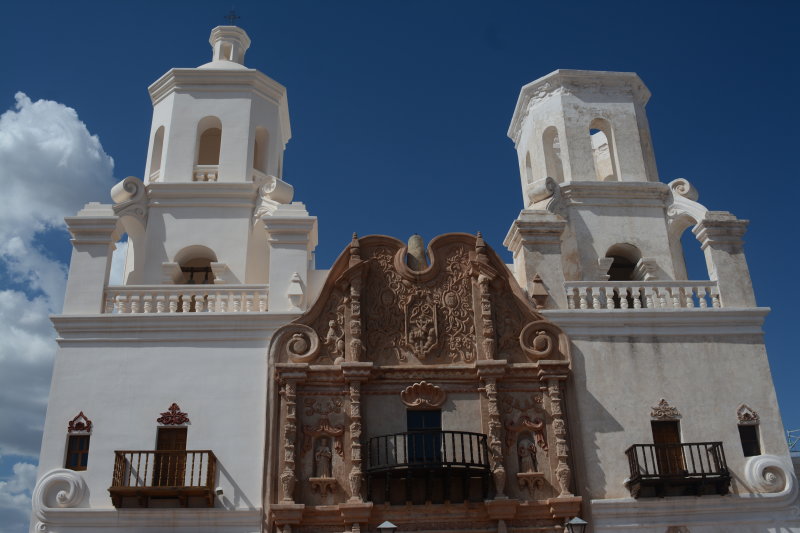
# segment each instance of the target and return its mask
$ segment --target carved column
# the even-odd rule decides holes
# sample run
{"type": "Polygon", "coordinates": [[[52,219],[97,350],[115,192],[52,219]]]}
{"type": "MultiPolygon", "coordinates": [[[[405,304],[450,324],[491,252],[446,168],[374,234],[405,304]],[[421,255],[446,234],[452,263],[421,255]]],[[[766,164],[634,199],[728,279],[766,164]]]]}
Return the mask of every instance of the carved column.
{"type": "MultiPolygon", "coordinates": [[[[351,361],[360,361],[363,352],[362,331],[361,308],[361,294],[363,283],[363,274],[360,270],[355,272],[350,281],[349,299],[350,301],[350,321],[349,325],[350,333],[350,347],[351,361]]],[[[353,267],[361,263],[360,246],[357,235],[354,232],[350,247],[350,253],[349,266],[353,267]]]]}
{"type": "Polygon", "coordinates": [[[492,317],[492,312],[491,299],[489,285],[491,281],[491,277],[481,274],[478,278],[480,293],[481,316],[483,329],[483,346],[485,357],[491,360],[495,358],[496,344],[494,323],[492,317]]]}
{"type": "Polygon", "coordinates": [[[560,489],[559,497],[569,497],[573,495],[569,490],[571,479],[571,470],[568,464],[567,430],[565,421],[563,415],[561,391],[559,380],[551,377],[547,380],[548,386],[548,394],[550,401],[551,413],[553,420],[553,430],[556,442],[556,454],[558,462],[555,473],[559,483],[560,489]]]}
{"type": "Polygon", "coordinates": [[[506,471],[504,461],[502,434],[502,425],[497,396],[497,381],[505,372],[506,361],[477,361],[478,373],[484,384],[483,388],[487,401],[488,424],[489,428],[488,441],[490,466],[495,483],[496,491],[495,499],[506,499],[505,492],[506,471]]]}
{"type": "Polygon", "coordinates": [[[293,493],[297,482],[296,467],[297,413],[296,403],[297,399],[297,383],[305,380],[306,374],[305,370],[308,365],[302,364],[285,364],[284,367],[301,367],[288,369],[279,369],[279,378],[282,383],[281,396],[283,404],[283,418],[282,422],[283,432],[283,444],[284,456],[283,467],[280,477],[282,492],[281,503],[294,503],[293,493]]]}
{"type": "Polygon", "coordinates": [[[362,465],[363,461],[361,440],[362,430],[361,401],[361,383],[367,380],[372,367],[372,362],[346,362],[342,364],[342,369],[348,389],[350,408],[350,451],[351,469],[348,477],[351,493],[350,502],[359,503],[364,501],[361,494],[362,484],[364,475],[362,465]]]}

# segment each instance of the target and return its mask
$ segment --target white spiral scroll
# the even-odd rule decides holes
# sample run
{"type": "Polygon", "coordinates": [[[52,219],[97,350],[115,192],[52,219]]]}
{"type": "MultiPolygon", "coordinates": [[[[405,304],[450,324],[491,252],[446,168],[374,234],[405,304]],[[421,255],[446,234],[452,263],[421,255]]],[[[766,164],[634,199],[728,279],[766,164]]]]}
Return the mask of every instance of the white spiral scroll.
{"type": "Polygon", "coordinates": [[[37,482],[32,495],[32,501],[33,513],[38,522],[35,528],[39,531],[47,531],[48,511],[55,508],[71,508],[83,506],[88,490],[85,480],[76,471],[65,469],[56,469],[48,472],[37,482]]]}
{"type": "Polygon", "coordinates": [[[777,493],[790,491],[794,486],[795,481],[791,472],[787,470],[785,462],[776,456],[770,455],[761,455],[752,457],[748,460],[745,466],[745,481],[755,490],[764,493],[777,493]]]}

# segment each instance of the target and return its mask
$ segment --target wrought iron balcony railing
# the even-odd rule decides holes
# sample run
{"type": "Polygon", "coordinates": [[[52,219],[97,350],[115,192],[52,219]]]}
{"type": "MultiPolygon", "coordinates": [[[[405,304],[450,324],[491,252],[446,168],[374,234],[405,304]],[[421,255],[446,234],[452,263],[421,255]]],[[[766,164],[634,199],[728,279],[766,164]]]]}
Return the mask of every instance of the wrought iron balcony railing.
{"type": "Polygon", "coordinates": [[[368,439],[366,454],[367,500],[387,503],[419,503],[445,501],[478,501],[487,497],[489,488],[489,454],[486,435],[468,432],[435,430],[431,431],[415,431],[372,437],[368,439]]]}
{"type": "Polygon", "coordinates": [[[368,440],[367,455],[367,470],[371,472],[404,468],[420,468],[445,467],[479,469],[489,469],[487,436],[483,434],[457,431],[414,431],[373,437],[368,440]]]}
{"type": "Polygon", "coordinates": [[[181,506],[189,506],[190,498],[204,502],[207,507],[214,507],[214,484],[216,476],[216,457],[211,450],[196,450],[162,451],[115,451],[115,460],[112,483],[109,491],[115,508],[133,506],[148,507],[151,498],[168,498],[177,499],[181,506]],[[130,505],[131,497],[136,504],[130,505]]]}
{"type": "Polygon", "coordinates": [[[721,441],[700,443],[654,444],[635,444],[626,450],[630,469],[629,488],[633,497],[643,497],[681,495],[714,493],[723,495],[728,493],[731,479],[721,441]]]}

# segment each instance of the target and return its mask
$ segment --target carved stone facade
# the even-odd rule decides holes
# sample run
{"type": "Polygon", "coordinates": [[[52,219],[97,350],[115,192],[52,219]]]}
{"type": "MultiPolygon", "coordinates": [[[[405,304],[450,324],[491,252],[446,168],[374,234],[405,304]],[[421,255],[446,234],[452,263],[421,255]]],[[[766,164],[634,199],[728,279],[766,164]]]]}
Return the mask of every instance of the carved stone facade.
{"type": "Polygon", "coordinates": [[[332,527],[344,520],[348,528],[372,529],[385,519],[405,530],[414,530],[414,520],[400,503],[420,500],[436,503],[442,526],[450,530],[459,520],[480,529],[497,528],[500,522],[536,516],[543,526],[554,527],[580,512],[581,498],[573,496],[571,466],[562,391],[570,372],[570,341],[560,329],[537,312],[535,304],[526,298],[496,254],[477,235],[449,234],[435,238],[428,247],[429,265],[415,257],[416,271],[406,261],[407,248],[399,241],[385,236],[356,237],[332,269],[316,303],[303,316],[275,332],[269,354],[275,365],[275,377],[284,390],[273,404],[284,434],[274,468],[280,475],[282,488],[271,504],[270,521],[283,529],[290,509],[294,527],[332,527]],[[415,468],[424,464],[426,454],[433,454],[438,465],[452,466],[447,474],[436,467],[415,468]],[[427,412],[428,427],[411,430],[417,411],[427,412]],[[483,518],[475,518],[462,501],[485,509],[483,518]],[[295,455],[295,427],[302,427],[302,445],[295,455]],[[465,464],[472,474],[457,477],[465,464]],[[429,479],[414,478],[426,471],[429,479]]]}

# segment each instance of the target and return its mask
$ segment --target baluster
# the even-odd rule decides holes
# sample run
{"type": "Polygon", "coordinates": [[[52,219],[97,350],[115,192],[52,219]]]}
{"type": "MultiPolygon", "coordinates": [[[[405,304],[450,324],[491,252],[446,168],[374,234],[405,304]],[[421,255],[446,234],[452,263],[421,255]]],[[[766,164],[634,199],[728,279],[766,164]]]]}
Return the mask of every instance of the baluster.
{"type": "Polygon", "coordinates": [[[110,292],[106,292],[105,297],[105,308],[104,312],[107,314],[112,314],[114,311],[114,299],[111,293],[110,292]]]}
{"type": "Polygon", "coordinates": [[[657,292],[658,306],[660,308],[665,308],[668,306],[667,301],[667,292],[668,292],[666,288],[657,288],[657,292]]]}
{"type": "Polygon", "coordinates": [[[694,287],[688,286],[690,287],[684,287],[685,305],[686,308],[692,308],[695,306],[694,297],[694,287]]]}
{"type": "Polygon", "coordinates": [[[131,295],[130,299],[130,303],[131,313],[136,314],[140,313],[140,296],[138,295],[131,295]]]}
{"type": "Polygon", "coordinates": [[[207,299],[208,297],[208,306],[207,304],[208,312],[212,313],[217,311],[217,295],[213,293],[209,293],[207,299]]]}
{"type": "Polygon", "coordinates": [[[248,312],[253,312],[254,310],[254,296],[251,292],[251,294],[246,294],[245,297],[245,311],[248,312]]]}
{"type": "Polygon", "coordinates": [[[587,287],[578,287],[579,297],[579,307],[583,310],[588,309],[587,296],[587,287]]]}
{"type": "Polygon", "coordinates": [[[612,287],[604,287],[604,290],[606,298],[606,302],[605,309],[614,309],[615,305],[614,304],[614,291],[612,287]]]}
{"type": "Polygon", "coordinates": [[[712,301],[712,308],[720,308],[721,306],[720,297],[717,285],[715,283],[710,289],[712,301]]]}
{"type": "Polygon", "coordinates": [[[697,287],[698,300],[700,308],[707,308],[707,288],[704,286],[700,287],[697,287]]]}
{"type": "Polygon", "coordinates": [[[574,288],[570,287],[569,287],[566,292],[567,301],[568,307],[568,309],[575,309],[575,299],[574,288]]]}
{"type": "Polygon", "coordinates": [[[241,294],[237,293],[233,293],[232,296],[233,303],[232,304],[232,312],[240,312],[241,310],[241,294]]]}
{"type": "Polygon", "coordinates": [[[153,313],[153,295],[148,293],[143,295],[143,313],[153,313]]]}
{"type": "Polygon", "coordinates": [[[117,304],[117,309],[119,314],[125,314],[129,313],[128,299],[127,295],[123,294],[118,294],[116,298],[117,304]]]}
{"type": "Polygon", "coordinates": [[[216,312],[226,312],[228,300],[228,293],[219,293],[217,296],[217,307],[216,312]]]}
{"type": "Polygon", "coordinates": [[[634,309],[642,309],[642,287],[635,287],[631,289],[633,300],[633,305],[634,309]]]}
{"type": "Polygon", "coordinates": [[[681,296],[679,287],[670,287],[670,292],[672,299],[672,307],[677,308],[681,308],[681,296]]]}
{"type": "Polygon", "coordinates": [[[617,287],[618,294],[620,302],[620,307],[623,309],[629,309],[628,296],[628,289],[625,287],[617,287]]]}
{"type": "Polygon", "coordinates": [[[173,294],[168,297],[169,301],[169,313],[173,313],[177,312],[178,306],[178,300],[179,296],[177,294],[173,294]]]}
{"type": "Polygon", "coordinates": [[[651,309],[655,307],[657,299],[654,296],[654,291],[652,287],[645,287],[645,305],[647,309],[651,309]]]}
{"type": "Polygon", "coordinates": [[[194,296],[195,312],[203,312],[205,305],[205,300],[206,296],[202,293],[196,293],[194,296]]]}
{"type": "Polygon", "coordinates": [[[594,287],[589,290],[591,290],[592,300],[592,309],[599,309],[601,308],[600,297],[600,292],[599,288],[594,287]]]}
{"type": "Polygon", "coordinates": [[[263,294],[259,294],[259,301],[258,308],[260,312],[266,312],[268,308],[268,301],[267,294],[265,293],[263,294]]]}
{"type": "Polygon", "coordinates": [[[186,313],[191,312],[192,298],[192,294],[187,292],[182,295],[182,303],[181,312],[186,313]]]}

